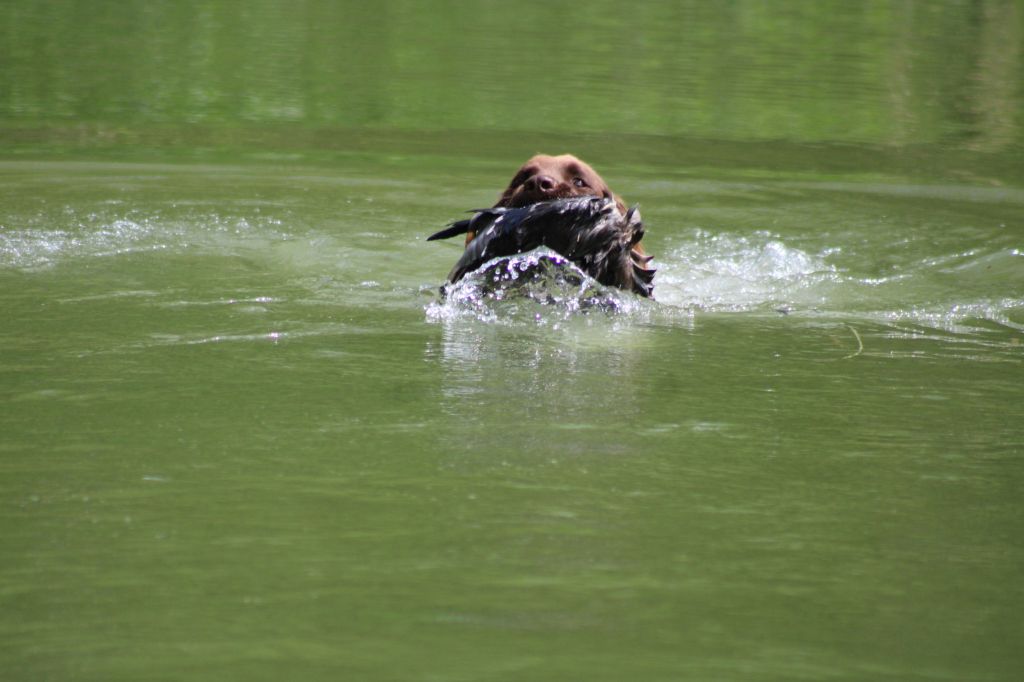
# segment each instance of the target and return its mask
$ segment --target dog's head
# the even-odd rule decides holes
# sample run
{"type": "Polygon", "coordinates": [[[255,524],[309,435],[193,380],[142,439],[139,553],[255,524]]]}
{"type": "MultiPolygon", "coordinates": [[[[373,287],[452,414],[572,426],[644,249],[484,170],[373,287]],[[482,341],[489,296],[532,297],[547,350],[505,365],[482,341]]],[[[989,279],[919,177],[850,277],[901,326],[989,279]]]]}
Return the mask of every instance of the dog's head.
{"type": "Polygon", "coordinates": [[[593,196],[613,198],[622,214],[627,210],[621,199],[614,195],[606,183],[588,164],[569,153],[557,156],[537,155],[528,160],[518,171],[495,205],[499,207],[519,207],[542,201],[579,196],[593,196]]]}
{"type": "MultiPolygon", "coordinates": [[[[620,198],[613,193],[605,182],[589,165],[572,155],[565,154],[557,156],[538,155],[531,158],[520,168],[499,198],[494,208],[517,209],[541,202],[578,197],[595,197],[613,200],[620,216],[611,216],[613,227],[619,230],[618,238],[607,243],[602,262],[615,266],[610,270],[594,267],[594,262],[585,263],[587,272],[603,283],[629,290],[647,297],[652,295],[654,270],[649,264],[652,258],[646,255],[639,241],[643,234],[643,227],[635,208],[628,211],[620,198]]],[[[496,235],[502,234],[508,242],[501,247],[511,249],[507,253],[518,253],[513,249],[523,246],[503,232],[490,229],[508,214],[503,211],[476,211],[477,217],[459,221],[430,236],[428,240],[448,238],[465,233],[467,251],[449,276],[450,281],[457,281],[464,271],[459,269],[470,253],[471,259],[484,256],[498,241],[496,235]],[[491,216],[491,223],[481,228],[484,234],[490,235],[484,243],[473,245],[477,235],[475,223],[481,215],[491,216]]],[[[577,241],[594,237],[593,221],[556,226],[556,231],[579,230],[574,236],[577,241]]],[[[602,210],[609,209],[607,203],[601,201],[602,210]]],[[[558,209],[549,205],[537,208],[558,209]]],[[[518,213],[531,213],[532,208],[518,213]]],[[[602,237],[608,237],[606,229],[602,237]]]]}

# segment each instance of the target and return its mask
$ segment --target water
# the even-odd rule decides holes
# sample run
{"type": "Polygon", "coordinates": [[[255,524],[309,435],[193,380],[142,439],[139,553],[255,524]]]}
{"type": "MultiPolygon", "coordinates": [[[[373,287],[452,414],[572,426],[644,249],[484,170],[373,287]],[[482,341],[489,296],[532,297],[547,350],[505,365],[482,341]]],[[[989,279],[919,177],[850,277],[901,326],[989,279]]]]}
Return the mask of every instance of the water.
{"type": "Polygon", "coordinates": [[[556,5],[438,7],[258,3],[238,16],[230,3],[26,4],[4,10],[0,102],[0,671],[10,680],[276,679],[457,680],[1019,680],[1021,673],[1024,446],[1024,251],[1019,2],[641,6],[628,18],[602,3],[571,13],[556,5]],[[461,247],[423,239],[469,209],[490,205],[519,163],[535,151],[573,151],[592,163],[629,204],[640,204],[658,272],[653,303],[553,272],[533,297],[488,288],[471,276],[446,297],[438,290],[461,247]],[[570,25],[572,60],[551,47],[570,25]]]}

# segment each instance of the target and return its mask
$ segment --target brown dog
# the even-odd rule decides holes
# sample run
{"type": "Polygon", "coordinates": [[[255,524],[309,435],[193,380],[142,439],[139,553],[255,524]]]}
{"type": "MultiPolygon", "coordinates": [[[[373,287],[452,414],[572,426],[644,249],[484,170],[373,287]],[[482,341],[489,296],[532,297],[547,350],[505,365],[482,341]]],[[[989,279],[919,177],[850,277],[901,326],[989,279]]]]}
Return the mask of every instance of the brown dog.
{"type": "MultiPolygon", "coordinates": [[[[621,214],[626,212],[626,207],[619,197],[612,193],[609,187],[591,166],[571,154],[552,156],[540,154],[533,157],[520,167],[508,186],[500,196],[495,206],[510,208],[519,207],[542,201],[580,196],[593,196],[613,198],[621,214]]],[[[475,232],[467,232],[466,245],[475,237],[475,232]]]]}
{"type": "MultiPolygon", "coordinates": [[[[636,209],[629,210],[591,166],[569,153],[557,156],[537,155],[528,160],[517,172],[496,203],[494,208],[517,209],[555,200],[579,197],[593,197],[612,200],[617,210],[617,218],[609,205],[606,219],[588,221],[586,229],[570,234],[561,234],[567,229],[577,229],[567,225],[549,226],[555,231],[547,235],[537,234],[526,240],[531,244],[551,244],[560,239],[572,244],[574,253],[578,250],[602,254],[582,257],[578,264],[604,284],[609,284],[647,296],[652,296],[654,270],[648,266],[652,258],[646,255],[639,243],[644,231],[636,209]]],[[[428,240],[447,238],[465,232],[467,250],[463,258],[476,264],[475,256],[496,255],[491,243],[474,246],[481,254],[470,253],[470,245],[478,235],[477,225],[483,225],[486,240],[494,239],[493,233],[486,233],[485,226],[497,224],[492,215],[490,220],[467,220],[454,223],[447,229],[430,236],[428,240]]],[[[457,264],[450,281],[456,281],[461,275],[457,264]]],[[[514,249],[524,248],[525,244],[515,244],[514,249]]],[[[480,215],[490,215],[485,209],[480,215]]],[[[562,255],[573,258],[568,252],[562,255]]]]}
{"type": "Polygon", "coordinates": [[[518,171],[500,197],[496,206],[505,207],[519,207],[542,201],[579,196],[593,196],[614,198],[621,213],[625,213],[626,209],[622,201],[614,195],[601,177],[586,163],[569,153],[557,156],[537,155],[528,160],[518,171]]]}
{"type": "MultiPolygon", "coordinates": [[[[570,153],[554,156],[538,154],[527,161],[518,171],[495,205],[497,207],[518,207],[541,201],[578,196],[596,196],[614,199],[619,212],[625,214],[626,207],[623,201],[613,193],[607,184],[590,165],[570,153]]],[[[638,257],[633,260],[643,264],[645,268],[651,259],[645,255],[643,248],[638,242],[630,251],[638,257]]],[[[472,241],[473,234],[468,234],[466,244],[472,241]]]]}

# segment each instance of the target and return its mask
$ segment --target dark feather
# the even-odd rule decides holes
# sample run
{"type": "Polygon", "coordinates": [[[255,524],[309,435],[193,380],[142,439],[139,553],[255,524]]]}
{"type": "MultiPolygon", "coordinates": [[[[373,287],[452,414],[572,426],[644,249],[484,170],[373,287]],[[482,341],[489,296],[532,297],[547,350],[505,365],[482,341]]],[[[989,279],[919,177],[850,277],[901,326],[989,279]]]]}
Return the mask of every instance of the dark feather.
{"type": "Polygon", "coordinates": [[[425,241],[430,241],[450,238],[459,235],[464,234],[468,232],[471,219],[466,219],[452,223],[446,228],[427,237],[425,241]]]}
{"type": "Polygon", "coordinates": [[[629,209],[624,216],[619,212],[613,199],[597,197],[577,197],[533,204],[517,208],[498,207],[476,211],[472,218],[455,223],[427,239],[434,240],[471,232],[476,234],[448,276],[449,281],[454,283],[492,258],[512,255],[545,246],[565,256],[601,284],[623,288],[644,296],[652,296],[654,270],[645,267],[651,258],[635,251],[631,248],[642,238],[644,231],[637,207],[629,209]]]}

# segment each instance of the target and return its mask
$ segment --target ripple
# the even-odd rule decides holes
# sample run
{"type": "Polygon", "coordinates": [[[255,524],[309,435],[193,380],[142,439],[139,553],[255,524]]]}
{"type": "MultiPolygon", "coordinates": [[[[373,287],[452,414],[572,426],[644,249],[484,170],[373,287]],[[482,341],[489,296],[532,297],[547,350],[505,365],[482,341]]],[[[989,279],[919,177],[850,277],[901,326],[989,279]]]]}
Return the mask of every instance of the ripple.
{"type": "Polygon", "coordinates": [[[1017,321],[1013,318],[1024,318],[1024,298],[1003,298],[958,302],[925,306],[915,306],[904,309],[877,311],[872,316],[884,321],[894,323],[909,323],[940,330],[956,333],[971,333],[992,331],[996,328],[1001,327],[1007,330],[1024,331],[1024,321],[1017,321]]]}

